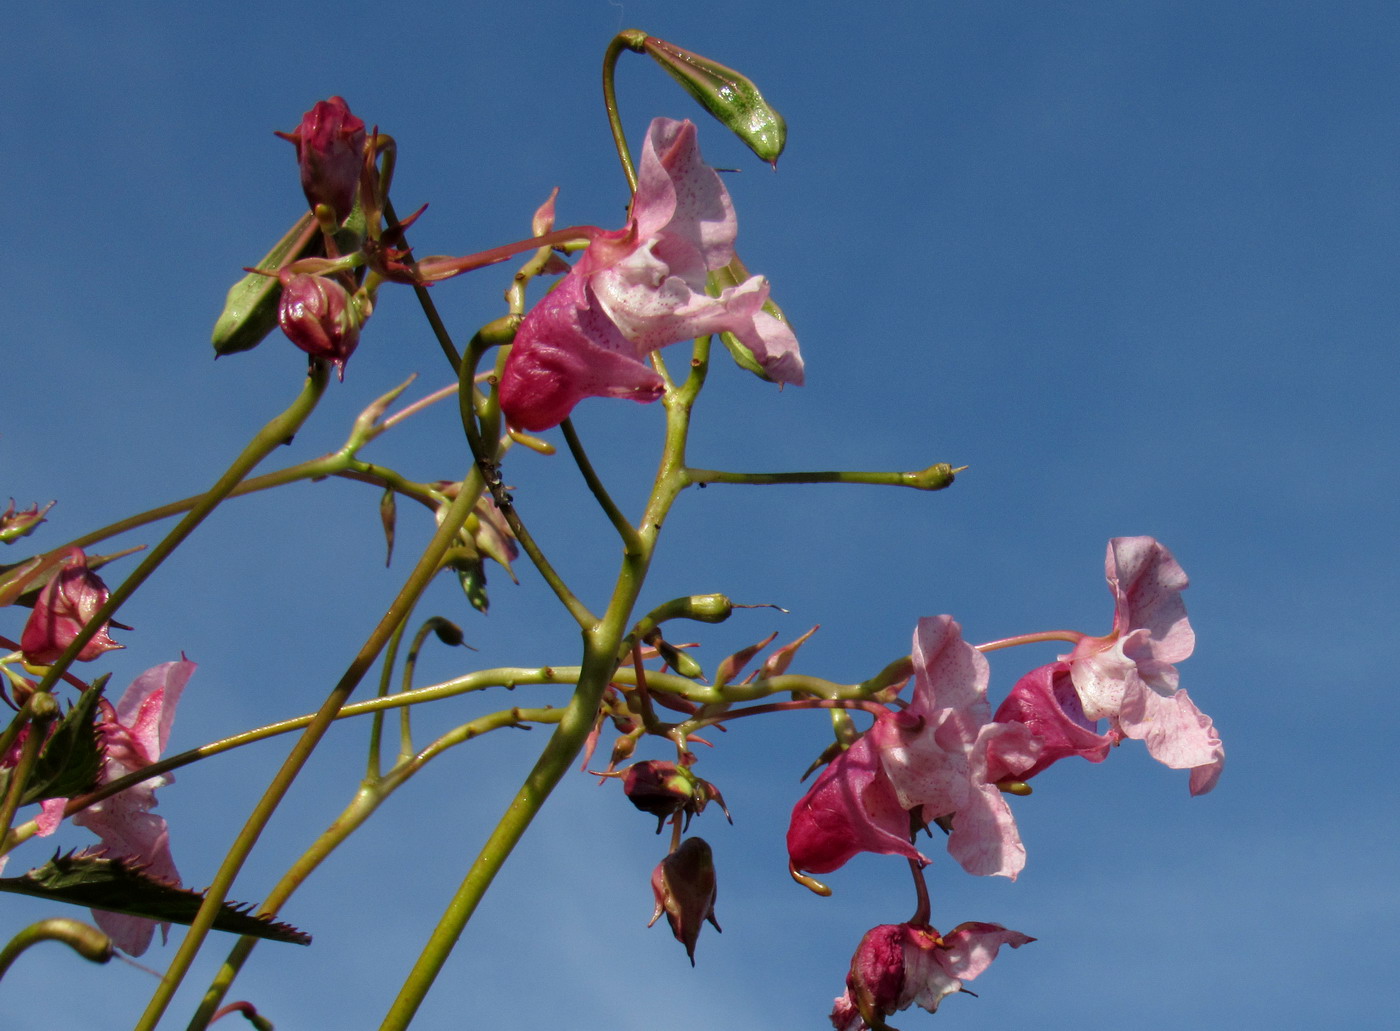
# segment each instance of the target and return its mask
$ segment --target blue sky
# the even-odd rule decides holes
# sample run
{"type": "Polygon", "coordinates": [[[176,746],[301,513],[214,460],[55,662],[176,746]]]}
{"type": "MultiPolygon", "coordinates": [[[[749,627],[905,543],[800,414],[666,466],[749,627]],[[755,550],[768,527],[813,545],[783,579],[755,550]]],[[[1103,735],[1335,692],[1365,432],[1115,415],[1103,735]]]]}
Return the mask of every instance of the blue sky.
{"type": "MultiPolygon", "coordinates": [[[[969,878],[943,858],[929,870],[936,925],[992,920],[1036,936],[934,1016],[907,1013],[898,1025],[1295,1028],[1383,1026],[1398,834],[1387,758],[1395,724],[1397,261],[1400,226],[1400,10],[1390,3],[775,3],[565,0],[308,8],[255,2],[233,5],[25,5],[6,12],[0,40],[0,144],[9,245],[0,252],[1,498],[58,503],[37,541],[46,547],[141,508],[200,490],[301,384],[303,356],[282,339],[213,363],[207,338],[227,286],[303,209],[291,148],[271,135],[335,92],[399,141],[398,208],[431,203],[413,238],[421,253],[464,253],[520,237],[554,185],[562,223],[621,224],[626,199],[597,89],[602,50],[617,29],[637,26],[748,71],[789,121],[790,144],[774,175],[640,57],[623,59],[618,90],[634,140],[654,115],[696,118],[709,163],[730,169],[744,261],[769,277],[803,344],[809,385],[783,391],[717,367],[701,405],[693,461],[722,468],[918,468],[944,459],[971,469],[940,495],[872,489],[713,487],[682,499],[645,599],[716,590],[791,611],[756,610],[698,634],[706,664],[776,629],[785,640],[820,622],[800,670],[855,681],[906,651],[918,617],[952,612],[974,642],[1059,627],[1106,633],[1112,616],[1101,563],[1108,537],[1151,533],[1170,547],[1194,581],[1186,599],[1199,641],[1182,681],[1224,735],[1230,761],[1214,795],[1189,799],[1185,779],[1126,746],[1102,766],[1059,764],[1015,807],[1030,860],[1019,882],[969,878]]],[[[415,1027],[821,1027],[863,930],[909,916],[908,875],[896,859],[869,856],[832,875],[833,898],[815,898],[787,880],[782,837],[800,773],[829,739],[821,716],[741,721],[702,763],[736,815],[732,829],[708,811],[694,827],[716,850],[722,935],[701,935],[697,969],[650,915],[649,874],[665,847],[613,786],[571,776],[487,898],[415,1027]]],[[[200,663],[175,724],[174,749],[315,708],[394,591],[427,518],[403,511],[395,567],[384,571],[374,492],[335,481],[230,503],[124,611],[126,650],[102,660],[118,685],[183,650],[200,663]]],[[[316,944],[261,947],[235,989],[283,1028],[374,1027],[492,821],[545,737],[486,737],[443,758],[401,792],[283,911],[316,944]]],[[[577,636],[533,574],[517,588],[494,576],[488,618],[444,582],[420,611],[456,618],[481,654],[430,652],[422,681],[481,666],[571,663],[577,636]]],[[[347,373],[277,465],[336,448],[357,411],[413,371],[425,391],[449,378],[410,295],[385,292],[347,373]]],[[[117,1027],[133,1022],[154,982],[134,967],[91,968],[53,949],[34,949],[0,986],[6,1028],[117,1027]]],[[[201,887],[286,748],[275,741],[183,771],[160,795],[181,873],[201,887]]],[[[592,600],[607,591],[617,550],[566,461],[521,454],[506,472],[526,519],[592,600]]],[[[350,796],[363,769],[364,728],[343,724],[332,734],[232,893],[254,901],[350,796]]],[[[660,408],[592,401],[575,420],[604,476],[635,510],[654,467],[660,408]]],[[[444,408],[383,439],[373,456],[418,478],[460,478],[468,462],[454,414],[444,408]]],[[[434,289],[459,337],[500,313],[507,272],[488,270],[434,289]]],[[[461,698],[416,717],[423,739],[500,704],[461,698]]],[[[994,655],[993,697],[1054,649],[994,655]]],[[[167,1023],[178,1027],[224,951],[210,947],[167,1023]]],[[[54,911],[6,895],[3,936],[54,911]]]]}

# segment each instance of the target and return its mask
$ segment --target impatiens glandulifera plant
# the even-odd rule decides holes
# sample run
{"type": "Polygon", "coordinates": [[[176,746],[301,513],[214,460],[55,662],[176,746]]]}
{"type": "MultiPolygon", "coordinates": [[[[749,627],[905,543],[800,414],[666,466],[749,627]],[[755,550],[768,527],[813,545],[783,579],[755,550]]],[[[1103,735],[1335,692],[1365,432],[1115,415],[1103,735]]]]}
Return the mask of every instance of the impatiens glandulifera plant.
{"type": "MultiPolygon", "coordinates": [[[[251,350],[280,326],[306,376],[297,398],[258,432],[208,488],[0,566],[0,606],[8,606],[0,698],[15,714],[0,736],[0,862],[29,841],[86,827],[101,843],[0,879],[0,889],[95,909],[97,927],[69,919],[23,929],[0,953],[0,974],[35,940],[64,940],[90,959],[146,952],[157,925],[189,925],[135,1028],[155,1029],[215,929],[240,934],[187,1024],[200,1029],[227,1012],[269,1023],[249,1001],[223,1002],[258,940],[309,941],[274,919],[301,885],[422,767],[491,730],[540,726],[546,738],[385,1012],[383,1031],[407,1028],[505,860],[567,772],[607,755],[600,777],[620,780],[623,799],[670,828],[669,850],[650,874],[655,922],[663,915],[692,963],[702,924],[714,924],[719,871],[709,842],[683,835],[710,803],[730,815],[694,744],[715,745],[714,731],[745,717],[824,710],[832,736],[809,744],[819,775],[793,808],[787,839],[791,876],[813,890],[861,851],[891,856],[912,870],[914,916],[864,932],[831,1018],[838,1031],[887,1028],[885,1017],[916,1004],[931,1012],[989,966],[999,949],[1035,940],[996,923],[968,922],[939,933],[924,875],[939,856],[916,837],[935,828],[964,872],[1016,878],[1032,855],[1016,828],[1013,801],[1056,762],[1078,756],[1099,764],[1121,741],[1137,740],[1201,794],[1216,786],[1225,754],[1213,726],[1180,687],[1176,668],[1195,644],[1180,596],[1187,578],[1168,550],[1148,536],[1110,540],[1106,571],[1116,607],[1107,635],[1048,630],[973,646],[951,615],[898,617],[915,626],[911,654],[872,663],[869,678],[846,684],[794,669],[812,630],[758,658],[775,634],[711,666],[688,638],[753,607],[712,591],[677,597],[643,613],[638,603],[672,509],[689,486],[839,484],[945,490],[960,470],[942,461],[916,471],[724,471],[694,467],[685,459],[696,401],[708,384],[716,335],[740,369],[780,385],[801,385],[805,368],[792,325],[736,254],[734,200],[700,153],[700,128],[684,118],[653,119],[635,165],[623,134],[612,74],[622,52],[647,54],[764,161],[775,162],[786,144],[786,123],[744,74],[673,43],[629,29],[604,54],[604,99],[626,182],[627,219],[621,229],[555,225],[558,189],[542,204],[513,198],[531,235],[454,255],[415,256],[408,235],[422,209],[401,220],[389,196],[398,146],[335,97],[314,104],[291,134],[308,211],[230,291],[211,338],[219,357],[251,350]],[[106,659],[118,610],[219,505],[245,494],[334,477],[367,485],[394,562],[400,504],[419,504],[433,515],[394,597],[315,712],[173,752],[172,714],[195,665],[183,657],[148,668],[114,704],[103,697],[106,674],[85,682],[73,664],[106,659]],[[487,609],[497,567],[512,580],[523,556],[580,631],[580,651],[531,666],[472,668],[433,685],[413,686],[419,653],[431,641],[464,657],[467,637],[455,617],[414,615],[428,585],[439,576],[458,581],[464,614],[487,609]],[[335,451],[254,476],[253,468],[297,434],[357,349],[378,347],[369,317],[378,304],[410,297],[423,309],[432,338],[412,359],[442,357],[449,383],[395,410],[412,376],[366,407],[335,451]],[[200,894],[181,887],[166,821],[151,810],[176,769],[275,735],[297,738],[200,894]],[[346,777],[347,803],[251,913],[226,901],[234,880],[334,719],[365,723],[370,761],[346,777]],[[608,524],[607,538],[586,545],[623,554],[616,581],[600,590],[564,575],[530,525],[544,491],[517,502],[505,485],[534,475],[512,464],[515,446],[555,454],[541,434],[556,430],[608,524]],[[630,514],[611,496],[570,416],[584,398],[600,419],[613,399],[657,403],[657,473],[646,503],[630,514]],[[462,439],[440,453],[471,453],[469,470],[397,469],[361,456],[382,435],[437,401],[452,397],[461,413],[462,439]],[[432,301],[451,279],[514,259],[503,305],[454,335],[432,301]],[[489,696],[535,690],[543,704],[485,704],[426,742],[404,715],[393,755],[383,747],[386,711],[489,696]],[[120,535],[138,535],[172,519],[110,589],[94,569],[108,560],[83,550],[120,535]],[[1028,673],[994,671],[988,653],[1047,640],[1066,643],[1065,655],[1028,673]],[[661,351],[690,341],[689,360],[669,370],[661,351]],[[351,699],[376,664],[381,687],[374,698],[351,699]],[[608,598],[597,612],[583,598],[608,598]]],[[[37,539],[47,508],[15,509],[0,514],[0,543],[37,539]]],[[[641,896],[647,871],[631,872],[641,896]]]]}

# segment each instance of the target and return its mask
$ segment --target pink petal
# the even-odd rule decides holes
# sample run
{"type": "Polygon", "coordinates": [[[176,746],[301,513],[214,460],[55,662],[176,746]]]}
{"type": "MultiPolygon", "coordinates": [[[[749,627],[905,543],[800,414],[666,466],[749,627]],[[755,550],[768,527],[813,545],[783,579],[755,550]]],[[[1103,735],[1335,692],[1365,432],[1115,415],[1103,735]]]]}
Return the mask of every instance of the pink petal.
{"type": "Polygon", "coordinates": [[[955,815],[948,843],[949,852],[968,873],[979,876],[1006,876],[1014,881],[1025,865],[1026,853],[1005,795],[988,778],[988,749],[994,741],[1015,741],[1006,749],[1008,753],[1018,748],[1030,751],[1030,733],[1023,725],[989,723],[982,728],[971,754],[969,766],[970,792],[966,802],[955,815]]]}
{"type": "Polygon", "coordinates": [[[875,752],[869,732],[828,765],[805,796],[794,807],[786,839],[793,867],[815,874],[831,872],[862,851],[899,855],[925,863],[930,862],[910,843],[910,818],[900,804],[875,752]]]}
{"type": "Polygon", "coordinates": [[[1020,742],[1010,737],[994,739],[989,744],[988,779],[995,782],[1009,777],[1032,778],[1063,757],[1080,756],[1092,762],[1103,762],[1113,744],[1111,736],[1098,733],[1093,722],[1087,718],[1070,677],[1070,662],[1061,661],[1044,666],[1023,675],[995,713],[994,722],[1024,724],[1037,743],[1034,756],[1019,748],[1020,742]],[[1033,764],[1021,765],[1029,757],[1033,764]]]}
{"type": "Polygon", "coordinates": [[[1210,718],[1198,710],[1184,689],[1164,697],[1142,683],[1137,690],[1130,693],[1118,721],[1125,736],[1143,741],[1152,757],[1174,769],[1192,769],[1191,794],[1196,795],[1206,793],[1214,787],[1223,768],[1224,758],[1223,746],[1210,718]]]}
{"type": "Polygon", "coordinates": [[[1152,657],[1160,662],[1174,663],[1188,658],[1194,648],[1194,637],[1180,593],[1190,584],[1187,575],[1168,550],[1151,536],[1113,538],[1109,543],[1106,560],[1106,576],[1116,601],[1115,632],[1120,635],[1142,628],[1150,631],[1152,657]]]}
{"type": "Polygon", "coordinates": [[[971,981],[984,972],[996,957],[1001,946],[1006,944],[1016,949],[1037,939],[992,923],[966,922],[943,936],[944,947],[939,950],[939,962],[949,974],[963,981],[971,981]]]}

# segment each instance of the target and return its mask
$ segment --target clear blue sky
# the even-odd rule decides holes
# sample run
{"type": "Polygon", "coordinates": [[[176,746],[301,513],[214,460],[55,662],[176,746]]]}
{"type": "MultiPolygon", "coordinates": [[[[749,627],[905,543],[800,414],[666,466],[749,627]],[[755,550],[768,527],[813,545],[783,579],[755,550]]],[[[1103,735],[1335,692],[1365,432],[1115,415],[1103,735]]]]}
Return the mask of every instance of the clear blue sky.
{"type": "MultiPolygon", "coordinates": [[[[0,413],[0,498],[59,503],[38,541],[49,546],[130,512],[199,490],[300,385],[304,357],[283,340],[213,363],[207,337],[227,286],[302,210],[291,147],[271,135],[334,92],[399,141],[398,208],[431,203],[413,238],[421,253],[464,253],[526,235],[532,210],[558,185],[560,223],[621,224],[626,197],[599,101],[599,61],[613,32],[636,26],[747,70],[788,118],[791,142],[775,176],[640,57],[624,58],[619,93],[634,138],[654,115],[696,118],[709,162],[730,168],[744,261],[770,278],[801,339],[810,385],[782,391],[718,367],[702,404],[695,464],[728,468],[915,468],[943,460],[972,467],[944,494],[833,488],[711,488],[683,499],[646,599],[717,590],[792,611],[757,610],[699,634],[707,664],[764,635],[824,627],[801,654],[801,671],[856,681],[905,651],[918,616],[952,612],[974,642],[1062,626],[1102,634],[1112,618],[1101,562],[1108,537],[1151,533],[1170,547],[1194,580],[1186,599],[1199,640],[1182,680],[1225,737],[1229,765],[1214,795],[1189,799],[1185,778],[1124,747],[1101,767],[1060,763],[1015,807],[1030,858],[1020,882],[969,878],[943,858],[930,870],[935,924],[992,920],[1036,936],[934,1016],[906,1013],[898,1026],[1281,1029],[1384,1025],[1396,914],[1395,688],[1397,263],[1400,228],[1400,7],[1388,2],[790,3],[522,0],[513,3],[284,5],[16,5],[0,33],[0,145],[8,243],[0,252],[0,345],[7,389],[0,413]]],[[[909,916],[907,872],[888,856],[858,860],[830,878],[836,896],[820,900],[789,882],[781,837],[800,773],[829,739],[821,716],[737,723],[703,764],[736,815],[733,828],[708,811],[693,828],[715,846],[723,936],[703,933],[696,968],[650,915],[649,874],[665,847],[615,787],[571,776],[479,913],[419,1018],[422,1028],[821,1028],[862,931],[909,916]]],[[[402,511],[398,560],[385,572],[373,491],[330,482],[230,504],[124,612],[126,650],[102,660],[117,685],[184,650],[200,664],[175,724],[175,750],[316,707],[390,596],[428,519],[402,511]]],[[[545,737],[490,737],[451,753],[408,787],[284,909],[315,946],[261,946],[236,990],[283,1028],[373,1028],[483,836],[545,737]]],[[[90,968],[53,948],[32,950],[0,987],[6,1029],[123,1027],[133,1021],[154,983],[133,967],[90,968]]],[[[347,374],[279,463],[335,448],[360,407],[416,370],[425,391],[448,376],[409,294],[386,291],[347,374]]],[[[484,665],[571,663],[576,637],[534,574],[518,588],[494,575],[490,617],[476,616],[446,583],[423,609],[456,618],[481,655],[430,649],[421,680],[484,665]]],[[[183,772],[160,796],[181,873],[201,887],[286,747],[275,741],[183,772]]],[[[606,588],[617,550],[566,461],[523,455],[506,471],[524,515],[595,601],[606,588]]],[[[363,727],[339,727],[232,893],[252,902],[349,797],[363,768],[363,727]]],[[[605,476],[634,509],[654,465],[660,408],[592,401],[575,418],[605,476]]],[[[452,411],[439,411],[381,442],[373,456],[420,479],[461,477],[468,461],[452,411]]],[[[434,289],[459,336],[501,313],[507,273],[489,270],[434,289]]],[[[423,737],[500,705],[461,698],[416,717],[423,737]]],[[[1054,651],[993,656],[993,697],[1054,651]]],[[[54,910],[5,895],[0,938],[54,910]]],[[[211,947],[168,1024],[178,1027],[224,951],[211,947]]],[[[17,853],[15,866],[48,856],[42,843],[17,853]]],[[[91,840],[65,827],[62,848],[91,840]]]]}

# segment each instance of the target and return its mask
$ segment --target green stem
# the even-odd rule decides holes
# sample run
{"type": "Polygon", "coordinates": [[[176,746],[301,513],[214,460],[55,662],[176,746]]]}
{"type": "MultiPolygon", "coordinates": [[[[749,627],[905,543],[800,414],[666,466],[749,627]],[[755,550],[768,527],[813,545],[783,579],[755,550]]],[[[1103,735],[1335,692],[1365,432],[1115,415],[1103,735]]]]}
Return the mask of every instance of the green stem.
{"type": "Polygon", "coordinates": [[[491,883],[560,780],[579,754],[594,724],[605,688],[618,671],[619,649],[626,634],[667,514],[686,484],[684,458],[692,407],[704,378],[693,374],[684,387],[663,397],[666,414],[666,439],[656,479],[635,539],[625,547],[622,565],[608,606],[599,622],[583,627],[583,657],[578,684],[556,730],[472,864],[410,972],[381,1024],[381,1031],[403,1031],[412,1020],[491,883]]]}
{"type": "Polygon", "coordinates": [[[692,468],[685,470],[689,483],[702,485],[712,483],[746,484],[755,485],[782,484],[837,483],[901,486],[930,491],[946,488],[954,482],[956,470],[946,463],[938,463],[923,470],[912,472],[884,471],[824,471],[745,473],[692,468]]]}
{"type": "Polygon", "coordinates": [[[392,603],[301,735],[226,854],[181,945],[134,1031],[152,1031],[166,1009],[206,938],[216,916],[246,858],[292,784],[351,693],[399,625],[406,618],[438,570],[439,563],[471,511],[483,486],[479,472],[472,468],[421,557],[392,603]]]}
{"type": "MultiPolygon", "coordinates": [[[[450,748],[493,730],[530,723],[554,723],[562,716],[562,710],[514,708],[475,719],[442,736],[418,755],[402,760],[383,780],[373,779],[363,784],[347,807],[310,847],[282,876],[261,904],[259,915],[273,917],[315,870],[369,818],[385,800],[433,758],[450,748]]],[[[259,939],[254,936],[243,936],[235,944],[188,1025],[187,1031],[203,1031],[259,939]]]]}
{"type": "Polygon", "coordinates": [[[48,735],[48,728],[59,715],[59,708],[54,696],[45,691],[35,691],[27,700],[11,726],[17,728],[28,726],[28,732],[21,747],[19,757],[8,778],[6,791],[0,802],[0,840],[8,842],[11,823],[25,790],[31,772],[48,735]]]}
{"type": "Polygon", "coordinates": [[[302,392],[288,409],[273,419],[259,431],[215,484],[192,505],[188,513],[145,557],[133,572],[117,587],[50,668],[39,686],[41,690],[48,690],[69,666],[89,640],[106,624],[119,608],[225,498],[230,495],[247,474],[274,449],[291,439],[316,406],[328,382],[329,366],[324,360],[313,359],[302,392]]]}
{"type": "Polygon", "coordinates": [[[605,53],[603,63],[603,94],[610,129],[630,191],[635,194],[638,182],[622,126],[615,90],[615,73],[617,61],[625,49],[641,52],[646,35],[638,30],[623,30],[611,41],[605,53]]]}
{"type": "Polygon", "coordinates": [[[565,418],[561,426],[568,448],[588,487],[627,547],[635,546],[637,532],[613,501],[591,463],[584,449],[570,418],[565,418]]]}
{"type": "Polygon", "coordinates": [[[483,327],[470,343],[461,368],[459,383],[459,405],[462,425],[478,469],[498,508],[520,546],[550,588],[582,629],[598,622],[597,618],[573,592],[545,555],[521,519],[499,476],[500,451],[495,432],[488,440],[477,422],[494,428],[499,417],[498,397],[494,392],[485,414],[479,416],[475,402],[474,378],[476,366],[486,349],[496,344],[510,342],[519,324],[518,317],[511,315],[483,327]]]}
{"type": "Polygon", "coordinates": [[[114,956],[114,950],[110,939],[98,929],[75,920],[64,918],[51,918],[34,924],[26,928],[8,942],[0,952],[0,977],[4,976],[17,958],[30,947],[42,941],[59,941],[66,945],[83,958],[96,963],[106,963],[114,956]]]}

